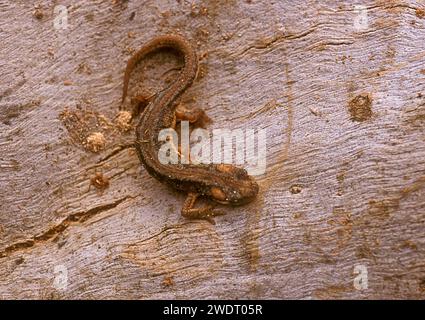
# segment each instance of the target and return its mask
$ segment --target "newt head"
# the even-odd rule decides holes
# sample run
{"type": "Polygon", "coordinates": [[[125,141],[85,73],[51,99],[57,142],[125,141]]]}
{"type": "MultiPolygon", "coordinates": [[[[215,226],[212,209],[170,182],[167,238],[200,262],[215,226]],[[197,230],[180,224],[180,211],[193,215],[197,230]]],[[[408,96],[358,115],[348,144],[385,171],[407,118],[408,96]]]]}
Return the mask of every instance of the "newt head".
{"type": "Polygon", "coordinates": [[[221,185],[215,185],[210,187],[209,191],[209,195],[212,200],[221,204],[232,205],[242,205],[250,202],[258,195],[259,187],[255,180],[249,175],[245,169],[239,168],[231,165],[221,164],[216,166],[217,170],[225,174],[228,178],[228,183],[221,185]]]}

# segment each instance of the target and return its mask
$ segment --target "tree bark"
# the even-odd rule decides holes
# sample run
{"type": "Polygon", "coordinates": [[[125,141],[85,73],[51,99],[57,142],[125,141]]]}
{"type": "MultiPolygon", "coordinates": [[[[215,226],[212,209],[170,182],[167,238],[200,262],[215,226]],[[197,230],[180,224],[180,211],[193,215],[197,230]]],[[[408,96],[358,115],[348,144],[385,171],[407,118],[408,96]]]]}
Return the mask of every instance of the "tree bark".
{"type": "MultiPolygon", "coordinates": [[[[402,298],[421,299],[425,298],[425,8],[424,1],[359,1],[299,1],[62,1],[65,7],[56,7],[52,1],[39,1],[37,7],[29,2],[0,0],[1,77],[0,90],[0,297],[4,299],[80,299],[257,298],[349,299],[402,298]],[[140,164],[132,144],[135,139],[134,128],[125,131],[126,119],[119,112],[123,73],[128,57],[148,40],[163,33],[179,33],[190,39],[201,56],[199,76],[182,100],[189,107],[202,106],[213,121],[209,128],[267,129],[267,172],[256,177],[261,189],[256,202],[238,208],[223,207],[227,215],[216,218],[216,224],[182,218],[179,212],[185,197],[153,179],[140,164]]],[[[181,62],[170,53],[159,53],[140,64],[131,79],[131,95],[155,93],[172,81],[181,62]]]]}

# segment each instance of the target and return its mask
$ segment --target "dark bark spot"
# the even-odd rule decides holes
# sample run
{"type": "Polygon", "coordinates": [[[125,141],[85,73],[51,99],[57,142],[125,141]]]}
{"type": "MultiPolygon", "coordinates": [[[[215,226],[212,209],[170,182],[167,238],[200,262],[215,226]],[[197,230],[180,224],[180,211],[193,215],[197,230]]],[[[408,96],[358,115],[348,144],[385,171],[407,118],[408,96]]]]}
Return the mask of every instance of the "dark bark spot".
{"type": "Polygon", "coordinates": [[[362,94],[357,96],[349,102],[349,106],[348,107],[350,115],[352,121],[361,122],[368,120],[372,115],[371,104],[372,106],[372,101],[371,97],[367,94],[362,94]]]}

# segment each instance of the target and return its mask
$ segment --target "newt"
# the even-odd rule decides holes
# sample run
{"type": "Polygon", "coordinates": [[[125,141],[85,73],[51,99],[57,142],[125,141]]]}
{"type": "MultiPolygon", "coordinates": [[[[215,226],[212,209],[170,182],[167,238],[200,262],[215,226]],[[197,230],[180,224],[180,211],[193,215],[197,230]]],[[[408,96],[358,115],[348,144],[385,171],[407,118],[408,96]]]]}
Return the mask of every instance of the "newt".
{"type": "Polygon", "coordinates": [[[187,120],[191,123],[198,121],[200,117],[205,116],[204,112],[201,108],[186,112],[178,109],[175,103],[192,83],[196,77],[198,69],[198,58],[196,52],[188,40],[179,35],[163,35],[154,38],[148,42],[129,59],[125,70],[123,87],[122,102],[126,99],[130,76],[137,63],[149,54],[162,50],[172,50],[183,57],[184,64],[176,80],[165,89],[155,94],[146,105],[136,128],[136,139],[135,146],[139,159],[150,175],[160,181],[169,185],[175,189],[187,193],[187,197],[181,209],[182,216],[192,219],[205,219],[214,224],[212,217],[223,214],[212,205],[207,205],[203,207],[195,208],[194,205],[198,197],[205,197],[217,203],[227,205],[242,205],[250,202],[257,196],[259,189],[258,185],[245,169],[228,164],[163,164],[158,159],[158,155],[162,142],[158,140],[160,131],[167,128],[175,128],[177,121],[187,120]]]}

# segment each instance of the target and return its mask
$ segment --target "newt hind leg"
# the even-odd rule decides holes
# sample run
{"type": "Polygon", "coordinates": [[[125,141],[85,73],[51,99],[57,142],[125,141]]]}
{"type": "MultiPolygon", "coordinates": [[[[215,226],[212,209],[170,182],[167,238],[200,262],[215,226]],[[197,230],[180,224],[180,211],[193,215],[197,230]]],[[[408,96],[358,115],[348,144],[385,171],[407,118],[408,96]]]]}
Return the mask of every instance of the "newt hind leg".
{"type": "Polygon", "coordinates": [[[175,112],[176,120],[179,121],[189,121],[189,123],[194,125],[195,127],[200,128],[205,128],[207,124],[211,123],[211,119],[210,119],[202,108],[191,108],[189,109],[184,106],[181,104],[179,104],[176,109],[175,112]]]}
{"type": "MultiPolygon", "coordinates": [[[[176,131],[180,131],[180,121],[188,121],[190,125],[189,131],[191,132],[195,128],[205,128],[208,124],[212,122],[210,118],[206,115],[205,111],[201,108],[196,108],[198,107],[188,109],[183,104],[178,104],[175,110],[174,116],[174,120],[172,128],[176,130],[176,131]]],[[[190,163],[190,154],[189,149],[184,153],[182,152],[180,144],[178,147],[178,153],[181,158],[186,158],[190,163]]]]}
{"type": "Polygon", "coordinates": [[[131,98],[131,104],[133,109],[132,113],[133,117],[135,117],[143,113],[145,109],[155,96],[155,94],[148,95],[146,94],[141,94],[135,96],[131,98]]]}
{"type": "Polygon", "coordinates": [[[182,216],[183,216],[189,219],[203,219],[209,222],[214,225],[215,223],[213,216],[224,215],[221,211],[214,209],[214,206],[210,205],[198,208],[193,208],[196,201],[200,194],[190,192],[187,197],[183,205],[181,212],[182,216]]]}

